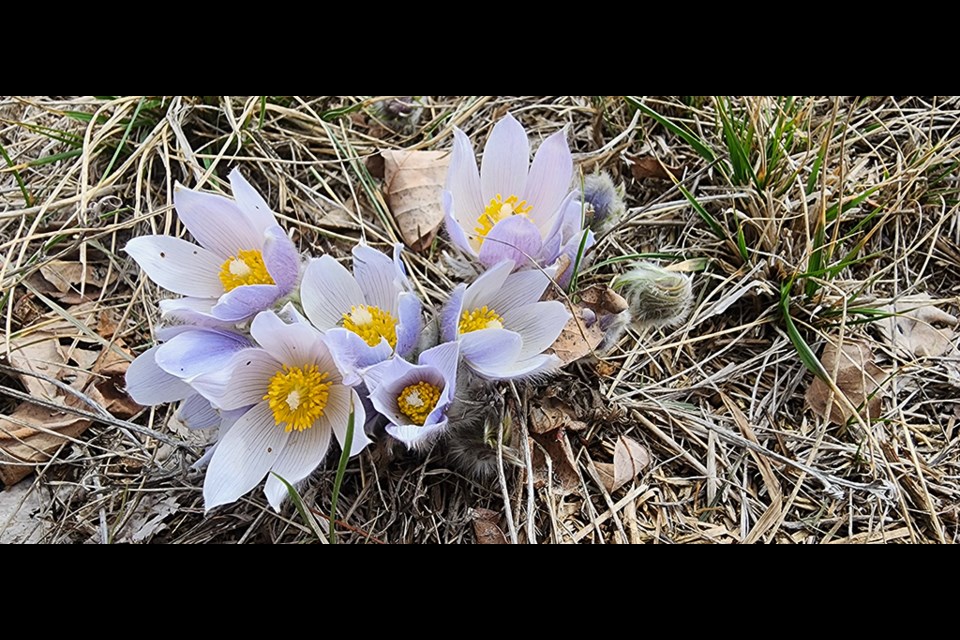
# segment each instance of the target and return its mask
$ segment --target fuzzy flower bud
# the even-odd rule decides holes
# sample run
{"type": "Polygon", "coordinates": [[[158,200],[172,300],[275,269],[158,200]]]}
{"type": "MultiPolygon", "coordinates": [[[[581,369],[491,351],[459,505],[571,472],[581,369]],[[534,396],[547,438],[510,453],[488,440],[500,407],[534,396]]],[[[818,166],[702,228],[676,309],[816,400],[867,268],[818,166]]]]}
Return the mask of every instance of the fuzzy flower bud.
{"type": "Polygon", "coordinates": [[[419,123],[423,113],[423,105],[418,97],[408,97],[404,96],[390,99],[375,103],[373,107],[375,116],[385,124],[395,131],[405,134],[412,134],[419,123]]]}
{"type": "Polygon", "coordinates": [[[650,263],[638,263],[634,269],[618,278],[614,285],[617,289],[622,290],[630,306],[630,310],[634,323],[640,326],[657,328],[675,326],[685,321],[690,310],[693,298],[691,278],[683,274],[672,272],[650,263]]]}
{"type": "Polygon", "coordinates": [[[610,175],[605,172],[599,172],[586,177],[583,189],[584,200],[592,211],[592,226],[595,231],[609,228],[618,222],[626,212],[626,207],[622,191],[616,187],[610,175]]]}

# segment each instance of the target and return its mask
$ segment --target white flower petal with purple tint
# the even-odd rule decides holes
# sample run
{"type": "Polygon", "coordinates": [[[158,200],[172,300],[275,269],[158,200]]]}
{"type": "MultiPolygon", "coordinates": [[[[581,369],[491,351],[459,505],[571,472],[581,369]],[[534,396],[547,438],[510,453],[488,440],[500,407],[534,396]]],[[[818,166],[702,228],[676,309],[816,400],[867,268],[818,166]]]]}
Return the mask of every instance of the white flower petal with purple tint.
{"type": "MultiPolygon", "coordinates": [[[[151,236],[132,239],[125,249],[155,283],[164,288],[189,298],[191,302],[183,303],[198,314],[198,301],[206,301],[209,311],[205,314],[227,322],[242,322],[268,308],[293,291],[299,278],[300,258],[297,249],[278,224],[275,215],[237,169],[229,176],[237,201],[209,193],[189,190],[178,186],[174,194],[175,206],[180,220],[200,245],[165,236],[151,236]]],[[[176,308],[176,302],[168,304],[168,309],[176,308]]]]}
{"type": "Polygon", "coordinates": [[[486,272],[472,286],[459,286],[442,312],[441,325],[444,341],[460,341],[462,358],[473,371],[486,379],[505,380],[525,378],[548,372],[562,365],[558,357],[544,354],[555,342],[571,317],[564,304],[556,301],[540,302],[550,282],[550,274],[538,270],[513,273],[514,263],[505,261],[486,272]]]}
{"type": "MultiPolygon", "coordinates": [[[[287,493],[274,473],[293,485],[302,482],[322,463],[334,435],[343,447],[349,418],[353,414],[357,425],[365,424],[365,411],[357,393],[343,383],[343,376],[336,364],[322,333],[305,323],[286,324],[275,312],[262,312],[252,323],[251,334],[260,347],[237,351],[225,369],[228,382],[213,399],[215,405],[226,411],[251,406],[220,439],[210,461],[204,488],[205,505],[208,510],[234,502],[266,481],[265,492],[272,507],[278,511],[287,493]]],[[[362,429],[356,429],[350,453],[357,456],[370,442],[362,429]]]]}
{"type": "Polygon", "coordinates": [[[371,390],[370,398],[376,410],[390,421],[386,429],[389,435],[406,445],[410,449],[424,449],[445,431],[449,424],[446,413],[455,398],[458,364],[460,352],[458,343],[454,342],[441,345],[421,354],[417,365],[410,364],[399,357],[374,367],[367,377],[371,390]]]}
{"type": "Polygon", "coordinates": [[[359,384],[361,370],[385,361],[395,354],[406,358],[416,346],[423,326],[421,304],[406,275],[401,258],[402,246],[396,246],[393,259],[362,244],[353,250],[354,274],[330,256],[311,261],[306,268],[301,287],[301,298],[305,314],[313,325],[326,334],[331,351],[344,372],[347,385],[359,384]]]}
{"type": "Polygon", "coordinates": [[[512,260],[517,270],[531,263],[547,266],[557,259],[560,244],[548,248],[547,242],[571,190],[573,163],[565,132],[555,133],[542,143],[531,166],[529,141],[526,132],[517,120],[508,115],[495,126],[485,148],[482,167],[478,170],[472,145],[464,133],[455,129],[452,158],[443,200],[446,228],[453,244],[489,268],[507,259],[512,260]]]}

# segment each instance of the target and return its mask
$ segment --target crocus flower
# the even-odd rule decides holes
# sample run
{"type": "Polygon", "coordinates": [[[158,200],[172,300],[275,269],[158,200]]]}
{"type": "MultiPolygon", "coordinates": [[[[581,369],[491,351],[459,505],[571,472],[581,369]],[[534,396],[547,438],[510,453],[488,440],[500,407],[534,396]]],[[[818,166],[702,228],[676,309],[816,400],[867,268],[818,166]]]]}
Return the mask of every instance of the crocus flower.
{"type": "Polygon", "coordinates": [[[558,357],[543,353],[554,344],[571,317],[564,304],[557,301],[539,302],[550,283],[550,275],[536,269],[514,273],[513,261],[505,261],[486,272],[469,287],[462,285],[455,290],[442,315],[442,333],[444,341],[460,341],[462,358],[475,372],[485,378],[499,380],[524,378],[547,372],[562,365],[558,357]]]}
{"type": "Polygon", "coordinates": [[[174,195],[175,206],[180,220],[200,245],[167,236],[151,236],[133,239],[125,249],[154,282],[168,290],[188,298],[181,303],[225,321],[238,322],[247,320],[293,291],[299,275],[300,260],[296,248],[278,224],[274,214],[263,199],[238,171],[229,174],[235,201],[218,195],[188,190],[178,185],[174,195]]]}
{"type": "Polygon", "coordinates": [[[345,385],[322,334],[306,323],[286,324],[276,313],[269,311],[258,315],[252,323],[251,334],[259,347],[237,352],[226,369],[229,382],[214,401],[218,408],[229,411],[252,406],[220,439],[208,467],[204,489],[207,510],[236,501],[266,480],[265,493],[271,505],[278,510],[288,493],[278,476],[293,484],[303,482],[325,459],[333,434],[344,447],[351,413],[355,414],[355,429],[350,455],[358,455],[370,442],[364,433],[365,412],[356,391],[345,385]]]}
{"type": "Polygon", "coordinates": [[[394,358],[373,368],[364,376],[371,390],[370,399],[378,412],[389,420],[390,424],[386,428],[387,433],[411,449],[424,448],[443,433],[449,424],[446,414],[455,397],[459,355],[459,344],[454,342],[441,345],[422,353],[416,366],[400,358],[394,358]]]}
{"type": "Polygon", "coordinates": [[[564,132],[558,132],[543,142],[531,166],[529,140],[518,120],[509,115],[496,125],[486,146],[480,171],[470,141],[462,131],[456,128],[451,163],[444,198],[446,228],[453,243],[488,268],[508,259],[513,261],[518,270],[533,262],[543,266],[551,266],[560,254],[562,239],[560,235],[561,211],[577,195],[571,191],[573,163],[564,132]]]}
{"type": "Polygon", "coordinates": [[[349,385],[359,384],[361,370],[385,361],[395,354],[407,358],[416,346],[422,329],[421,303],[412,289],[400,259],[402,246],[396,245],[393,259],[369,247],[361,245],[354,248],[354,275],[329,255],[312,261],[306,268],[301,288],[301,298],[304,311],[312,324],[326,334],[328,343],[349,385]]]}

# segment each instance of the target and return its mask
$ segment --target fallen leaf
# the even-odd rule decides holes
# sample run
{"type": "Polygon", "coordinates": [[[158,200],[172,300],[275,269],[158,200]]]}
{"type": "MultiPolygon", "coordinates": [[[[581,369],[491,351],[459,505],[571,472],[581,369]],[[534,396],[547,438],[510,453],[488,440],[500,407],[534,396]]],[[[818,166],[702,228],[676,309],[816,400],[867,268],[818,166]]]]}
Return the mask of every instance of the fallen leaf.
{"type": "MultiPolygon", "coordinates": [[[[868,345],[858,341],[846,340],[840,349],[834,342],[828,343],[821,357],[821,362],[826,372],[832,376],[836,372],[835,385],[846,397],[852,407],[857,408],[862,419],[868,422],[879,418],[882,412],[883,397],[880,388],[886,377],[886,372],[875,363],[873,352],[868,345]]],[[[830,419],[834,424],[845,425],[856,413],[840,398],[836,398],[829,385],[819,378],[815,378],[806,395],[807,405],[820,417],[826,413],[831,397],[834,401],[830,409],[830,419]]]]}
{"type": "Polygon", "coordinates": [[[683,173],[683,169],[670,167],[664,164],[655,157],[650,156],[632,158],[633,163],[631,169],[633,176],[639,180],[653,178],[673,181],[682,177],[683,173]]]}
{"type": "Polygon", "coordinates": [[[383,189],[404,241],[408,247],[417,252],[425,251],[432,246],[444,218],[442,195],[450,162],[450,154],[446,152],[424,151],[382,151],[385,164],[383,189]]]}
{"type": "Polygon", "coordinates": [[[603,341],[604,333],[596,319],[595,313],[579,305],[573,305],[574,309],[573,316],[552,347],[554,353],[566,366],[592,354],[603,341]]]}
{"type": "Polygon", "coordinates": [[[166,520],[181,509],[178,496],[173,496],[162,499],[158,496],[146,495],[140,502],[127,520],[123,529],[118,535],[116,542],[122,544],[143,544],[148,543],[158,534],[167,528],[166,520]]]}
{"type": "Polygon", "coordinates": [[[581,481],[577,466],[576,458],[569,440],[566,429],[561,429],[541,435],[533,435],[531,439],[533,474],[534,485],[540,489],[552,486],[555,494],[562,496],[580,493],[581,481]]]}
{"type": "Polygon", "coordinates": [[[647,449],[632,439],[625,437],[621,437],[616,445],[613,464],[596,463],[596,467],[601,480],[608,491],[612,494],[635,480],[651,465],[651,459],[647,449]]]}
{"type": "Polygon", "coordinates": [[[576,419],[571,408],[563,402],[555,398],[548,398],[536,406],[532,407],[530,413],[530,428],[533,433],[539,435],[546,434],[561,428],[568,429],[572,431],[579,432],[587,429],[588,425],[576,419]]]}
{"type": "Polygon", "coordinates": [[[629,305],[625,298],[608,287],[603,285],[595,285],[580,292],[582,304],[593,311],[599,314],[610,314],[617,315],[627,310],[629,305]]]}
{"type": "Polygon", "coordinates": [[[496,512],[486,509],[472,509],[471,512],[477,543],[483,545],[506,545],[508,542],[506,537],[499,525],[500,515],[496,512]]]}
{"type": "Polygon", "coordinates": [[[878,323],[881,332],[886,340],[897,353],[908,358],[956,356],[958,352],[956,345],[957,333],[954,329],[960,322],[956,317],[939,309],[928,294],[904,298],[882,310],[896,315],[885,318],[878,323]]]}
{"type": "Polygon", "coordinates": [[[55,385],[31,374],[61,381],[71,371],[66,368],[67,360],[57,337],[47,332],[31,332],[10,340],[9,366],[25,373],[17,375],[25,389],[32,395],[49,400],[56,398],[60,392],[55,385]]]}
{"type": "Polygon", "coordinates": [[[65,304],[73,305],[98,299],[104,287],[116,282],[117,274],[106,267],[92,264],[84,265],[76,261],[53,260],[41,266],[37,274],[28,279],[29,284],[44,294],[54,298],[65,304]],[[85,296],[80,296],[81,282],[85,287],[85,296]]]}
{"type": "MultiPolygon", "coordinates": [[[[44,463],[70,439],[78,438],[90,425],[89,421],[71,414],[24,403],[8,416],[0,416],[0,482],[8,486],[16,484],[32,473],[37,465],[44,463]]],[[[68,407],[80,403],[75,398],[72,404],[68,398],[68,407]]]]}

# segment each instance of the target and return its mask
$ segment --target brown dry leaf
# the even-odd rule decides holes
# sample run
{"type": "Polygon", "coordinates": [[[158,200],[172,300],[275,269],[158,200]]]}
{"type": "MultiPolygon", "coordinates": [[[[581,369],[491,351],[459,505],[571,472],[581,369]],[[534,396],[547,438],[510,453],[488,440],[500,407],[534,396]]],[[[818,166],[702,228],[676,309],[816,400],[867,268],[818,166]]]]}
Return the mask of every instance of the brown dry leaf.
{"type": "Polygon", "coordinates": [[[885,338],[896,351],[908,358],[921,357],[941,357],[958,355],[956,344],[958,334],[954,329],[960,322],[957,318],[939,309],[928,294],[904,298],[883,310],[896,315],[879,321],[878,325],[885,338]]]}
{"type": "Polygon", "coordinates": [[[70,439],[77,438],[90,426],[90,421],[67,413],[48,409],[27,403],[23,403],[9,416],[0,416],[0,482],[11,487],[35,471],[35,466],[14,466],[18,463],[25,463],[29,465],[41,464],[49,460],[54,453],[70,439]]]}
{"type": "Polygon", "coordinates": [[[501,518],[499,513],[486,509],[472,509],[470,514],[473,520],[474,528],[478,544],[485,545],[507,545],[508,541],[499,524],[501,518]]]}
{"type": "MultiPolygon", "coordinates": [[[[875,363],[874,355],[869,346],[861,342],[848,340],[840,348],[833,342],[827,344],[821,357],[821,362],[826,372],[832,376],[836,370],[836,386],[846,397],[852,407],[860,409],[860,415],[863,420],[870,421],[879,418],[882,412],[883,397],[880,391],[882,384],[886,378],[886,372],[875,363]]],[[[837,425],[845,425],[855,414],[841,398],[836,398],[829,385],[816,377],[806,393],[807,405],[819,416],[825,415],[831,396],[834,404],[830,408],[830,420],[837,425]]]]}
{"type": "MultiPolygon", "coordinates": [[[[67,360],[57,337],[44,331],[32,333],[10,340],[9,364],[12,368],[61,381],[76,374],[74,371],[66,367],[67,360]]],[[[27,391],[32,395],[49,400],[56,398],[60,392],[54,384],[25,373],[18,376],[27,391]]]]}
{"type": "Polygon", "coordinates": [[[596,464],[597,470],[606,489],[611,493],[618,491],[638,478],[651,465],[651,458],[647,449],[632,439],[625,437],[621,437],[616,445],[613,464],[596,464]]]}
{"type": "Polygon", "coordinates": [[[581,299],[584,306],[599,314],[611,314],[616,315],[626,311],[629,307],[628,302],[620,295],[607,286],[601,285],[595,285],[580,292],[581,299]]]}
{"type": "Polygon", "coordinates": [[[555,398],[548,398],[538,405],[531,408],[530,417],[530,427],[533,434],[542,435],[563,428],[578,432],[586,430],[588,425],[576,419],[572,409],[565,403],[555,398]]]}
{"type": "Polygon", "coordinates": [[[532,436],[530,445],[532,450],[533,480],[536,487],[541,489],[552,485],[555,493],[561,496],[580,493],[581,482],[574,453],[565,429],[559,429],[550,433],[532,436]],[[549,477],[552,466],[553,478],[549,477]]]}
{"type": "Polygon", "coordinates": [[[584,317],[586,309],[578,305],[573,305],[574,309],[573,317],[561,333],[552,348],[554,353],[566,366],[594,353],[595,349],[601,344],[604,338],[604,334],[597,321],[588,327],[584,317]]]}
{"type": "Polygon", "coordinates": [[[631,170],[634,177],[639,180],[653,178],[667,180],[672,180],[681,178],[683,174],[682,168],[669,167],[662,163],[656,158],[652,156],[644,156],[631,159],[633,163],[631,170]]]}
{"type": "Polygon", "coordinates": [[[28,282],[42,293],[50,296],[66,304],[77,304],[97,299],[103,288],[115,282],[117,278],[117,274],[103,266],[89,264],[85,267],[80,262],[55,260],[40,266],[39,274],[31,277],[28,282]],[[85,284],[85,297],[80,296],[81,280],[85,284]]]}
{"type": "Polygon", "coordinates": [[[414,251],[421,252],[431,247],[443,221],[442,195],[450,162],[450,154],[446,152],[424,151],[382,151],[385,166],[383,190],[405,243],[414,251]]]}

